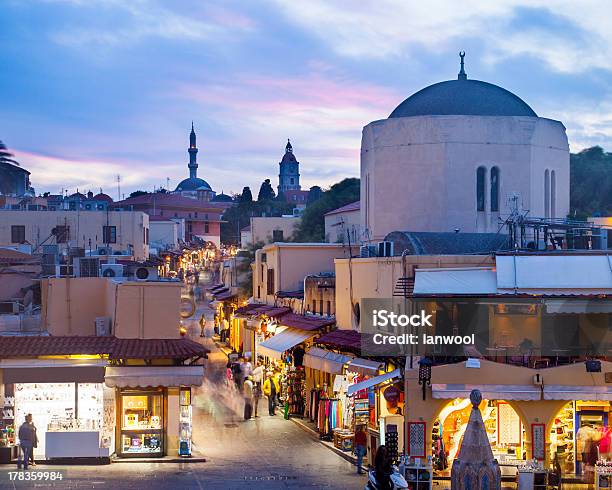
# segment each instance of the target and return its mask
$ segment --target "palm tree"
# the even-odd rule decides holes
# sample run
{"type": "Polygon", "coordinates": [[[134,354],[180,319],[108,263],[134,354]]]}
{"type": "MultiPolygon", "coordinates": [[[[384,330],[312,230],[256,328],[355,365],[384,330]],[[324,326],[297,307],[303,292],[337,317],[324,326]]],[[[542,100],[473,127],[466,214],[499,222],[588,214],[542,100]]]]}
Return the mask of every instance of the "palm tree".
{"type": "Polygon", "coordinates": [[[12,158],[14,155],[8,151],[8,150],[5,144],[0,140],[0,163],[4,163],[11,164],[19,166],[19,163],[12,158]]]}

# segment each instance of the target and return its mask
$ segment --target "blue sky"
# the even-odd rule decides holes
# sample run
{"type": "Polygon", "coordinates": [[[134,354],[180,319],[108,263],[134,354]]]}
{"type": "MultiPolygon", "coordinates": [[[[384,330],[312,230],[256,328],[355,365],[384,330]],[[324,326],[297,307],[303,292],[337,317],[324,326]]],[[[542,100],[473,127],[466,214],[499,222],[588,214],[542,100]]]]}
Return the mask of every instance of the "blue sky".
{"type": "Polygon", "coordinates": [[[518,94],[541,116],[562,120],[567,128],[572,152],[596,144],[612,151],[612,6],[605,1],[521,0],[472,1],[432,0],[423,3],[404,0],[353,1],[292,0],[224,1],[166,0],[0,0],[0,138],[30,172],[37,191],[103,189],[116,198],[116,174],[121,174],[123,192],[165,185],[168,177],[172,188],[187,175],[187,142],[192,119],[198,134],[200,173],[217,191],[238,192],[247,184],[256,191],[264,178],[277,179],[278,165],[288,136],[301,163],[302,186],[329,185],[347,176],[358,176],[361,128],[370,121],[384,118],[406,97],[428,84],[457,77],[459,50],[465,50],[467,76],[495,83],[518,94]]]}

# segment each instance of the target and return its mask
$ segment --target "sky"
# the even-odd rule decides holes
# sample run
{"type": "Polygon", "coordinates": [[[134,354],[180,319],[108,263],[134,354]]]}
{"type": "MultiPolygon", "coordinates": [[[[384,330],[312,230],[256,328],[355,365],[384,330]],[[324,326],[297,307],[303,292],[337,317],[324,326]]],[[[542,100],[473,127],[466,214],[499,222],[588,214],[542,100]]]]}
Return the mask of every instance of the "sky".
{"type": "Polygon", "coordinates": [[[216,192],[235,193],[250,185],[255,195],[265,177],[277,185],[278,165],[289,137],[300,166],[303,189],[315,185],[326,187],[346,177],[358,176],[361,129],[371,121],[386,118],[400,102],[416,91],[435,82],[456,78],[459,66],[458,51],[465,50],[467,76],[497,84],[521,96],[540,116],[561,120],[567,128],[572,152],[597,144],[612,151],[612,4],[604,1],[544,0],[430,0],[426,2],[403,0],[198,0],[0,0],[0,138],[30,172],[36,192],[103,190],[117,199],[117,175],[121,176],[121,194],[169,185],[173,189],[188,173],[188,134],[193,120],[198,137],[198,176],[206,179],[216,192]]]}

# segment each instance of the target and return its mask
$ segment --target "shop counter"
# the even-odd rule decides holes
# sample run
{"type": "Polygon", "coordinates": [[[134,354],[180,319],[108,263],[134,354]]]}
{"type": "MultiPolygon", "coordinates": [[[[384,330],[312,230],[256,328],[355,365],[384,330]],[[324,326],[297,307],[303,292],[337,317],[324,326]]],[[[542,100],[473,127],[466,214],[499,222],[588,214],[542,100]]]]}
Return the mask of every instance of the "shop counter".
{"type": "Polygon", "coordinates": [[[46,431],[45,456],[47,459],[58,458],[101,458],[110,456],[110,448],[101,448],[100,445],[101,436],[99,431],[90,431],[81,430],[77,431],[46,431]]]}

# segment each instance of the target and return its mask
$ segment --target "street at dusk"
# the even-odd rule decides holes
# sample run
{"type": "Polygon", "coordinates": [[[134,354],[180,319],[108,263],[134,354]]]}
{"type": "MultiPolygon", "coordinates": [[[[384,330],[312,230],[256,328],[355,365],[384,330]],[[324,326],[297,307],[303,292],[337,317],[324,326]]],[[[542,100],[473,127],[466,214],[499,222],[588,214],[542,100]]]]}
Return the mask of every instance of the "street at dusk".
{"type": "Polygon", "coordinates": [[[0,437],[0,489],[40,488],[93,489],[584,490],[612,490],[612,28],[609,2],[454,1],[238,0],[0,0],[0,437]]]}

